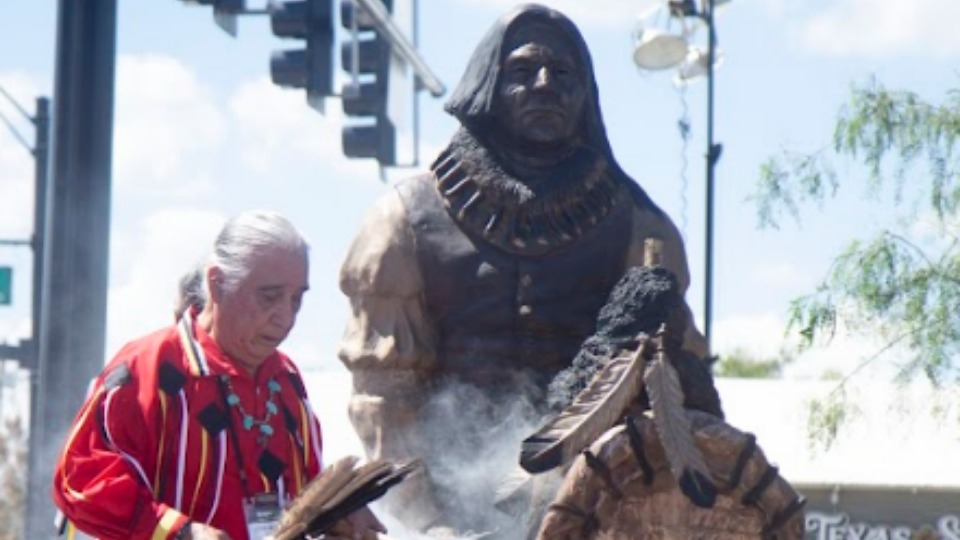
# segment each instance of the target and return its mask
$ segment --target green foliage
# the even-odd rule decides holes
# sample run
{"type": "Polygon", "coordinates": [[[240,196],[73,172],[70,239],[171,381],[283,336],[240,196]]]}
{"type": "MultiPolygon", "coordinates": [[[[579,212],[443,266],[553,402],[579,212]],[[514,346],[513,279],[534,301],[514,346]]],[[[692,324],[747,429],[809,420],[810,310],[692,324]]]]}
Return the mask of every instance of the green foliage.
{"type": "Polygon", "coordinates": [[[760,223],[762,227],[779,228],[780,216],[786,211],[798,224],[801,203],[816,202],[822,205],[822,201],[829,196],[835,195],[839,186],[835,172],[821,152],[813,154],[801,154],[785,151],[777,158],[770,158],[761,165],[761,173],[756,195],[752,198],[757,204],[760,223]]]}
{"type": "MultiPolygon", "coordinates": [[[[875,79],[853,88],[849,103],[840,111],[833,133],[833,150],[838,155],[861,161],[869,173],[868,193],[876,193],[885,182],[884,167],[885,159],[889,157],[896,161],[892,180],[896,202],[902,202],[905,175],[921,156],[926,158],[929,178],[929,189],[919,189],[912,177],[911,193],[927,195],[929,207],[941,218],[955,214],[960,199],[960,157],[956,153],[960,131],[960,89],[951,91],[943,104],[938,106],[925,102],[913,92],[887,90],[875,79]]],[[[837,193],[839,182],[826,151],[821,149],[811,154],[786,150],[762,163],[755,197],[761,226],[779,227],[779,217],[786,212],[798,220],[800,203],[815,202],[820,204],[837,193]]]]}
{"type": "MultiPolygon", "coordinates": [[[[789,307],[789,330],[798,331],[804,347],[833,337],[839,326],[880,337],[886,344],[883,352],[897,345],[908,353],[899,367],[903,380],[922,374],[935,383],[941,383],[948,375],[957,373],[960,344],[960,254],[957,231],[960,196],[960,156],[956,150],[960,136],[960,91],[952,91],[942,105],[929,104],[912,92],[887,90],[874,79],[854,88],[849,102],[840,112],[833,135],[833,150],[837,157],[852,159],[867,168],[867,192],[875,196],[884,188],[892,189],[893,201],[903,220],[896,230],[884,230],[874,237],[855,240],[836,258],[828,274],[812,293],[794,300],[789,307]],[[912,228],[922,218],[934,234],[920,242],[912,228]],[[925,172],[907,176],[920,162],[926,162],[925,172]]],[[[787,213],[799,221],[799,206],[809,203],[822,204],[837,193],[839,182],[825,151],[805,155],[787,152],[763,164],[755,198],[761,225],[778,227],[780,218],[787,213]]],[[[819,412],[827,425],[843,419],[823,407],[819,412]]]]}
{"type": "Polygon", "coordinates": [[[812,450],[826,450],[834,443],[845,422],[861,413],[857,407],[847,399],[842,387],[838,392],[831,393],[828,397],[822,400],[813,400],[808,403],[808,421],[807,430],[810,435],[809,442],[812,450]]]}
{"type": "Polygon", "coordinates": [[[849,105],[841,113],[834,131],[834,148],[838,154],[862,159],[870,174],[870,187],[876,190],[883,182],[882,166],[884,158],[891,153],[898,162],[895,171],[895,186],[898,201],[902,193],[905,171],[921,156],[926,155],[930,180],[930,205],[940,217],[956,213],[959,198],[957,160],[954,150],[960,135],[960,91],[952,90],[943,106],[935,106],[924,101],[911,91],[887,91],[875,79],[866,85],[854,89],[849,105]]]}
{"type": "Polygon", "coordinates": [[[721,357],[713,371],[715,375],[720,377],[766,379],[777,378],[781,376],[784,365],[791,360],[785,357],[768,359],[760,359],[752,357],[742,349],[735,349],[734,351],[721,357]]]}
{"type": "Polygon", "coordinates": [[[884,231],[869,241],[855,241],[836,259],[827,277],[813,294],[796,299],[791,303],[788,330],[798,329],[804,347],[813,344],[818,337],[828,339],[835,333],[838,318],[842,317],[848,329],[865,332],[877,332],[886,340],[888,348],[897,345],[905,345],[913,355],[901,367],[901,376],[908,379],[921,372],[934,383],[941,382],[950,371],[960,349],[960,258],[954,241],[934,259],[904,237],[889,231],[884,231]]]}
{"type": "Polygon", "coordinates": [[[824,381],[842,381],[845,379],[845,375],[841,371],[834,369],[827,369],[820,374],[820,379],[824,381]]]}
{"type": "Polygon", "coordinates": [[[25,513],[26,494],[27,448],[25,431],[18,418],[7,421],[0,434],[0,498],[3,502],[0,506],[0,540],[18,540],[23,538],[23,517],[25,513]]]}

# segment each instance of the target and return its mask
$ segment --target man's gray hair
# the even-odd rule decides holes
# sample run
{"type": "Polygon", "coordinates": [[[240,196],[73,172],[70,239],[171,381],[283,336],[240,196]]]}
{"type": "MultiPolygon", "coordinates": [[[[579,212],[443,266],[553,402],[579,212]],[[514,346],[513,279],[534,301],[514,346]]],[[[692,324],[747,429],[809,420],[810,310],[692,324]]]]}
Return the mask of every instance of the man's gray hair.
{"type": "Polygon", "coordinates": [[[224,226],[216,238],[213,251],[208,264],[220,268],[224,278],[223,288],[228,291],[234,291],[241,280],[249,274],[255,258],[265,250],[287,250],[292,253],[301,253],[306,259],[309,249],[307,242],[290,222],[279,213],[261,210],[250,210],[242,213],[230,219],[224,226]]]}
{"type": "Polygon", "coordinates": [[[183,314],[192,308],[196,308],[198,311],[203,309],[206,302],[207,294],[204,287],[204,271],[205,267],[202,265],[197,265],[181,277],[178,284],[178,293],[175,304],[174,311],[175,320],[179,321],[183,314]]]}

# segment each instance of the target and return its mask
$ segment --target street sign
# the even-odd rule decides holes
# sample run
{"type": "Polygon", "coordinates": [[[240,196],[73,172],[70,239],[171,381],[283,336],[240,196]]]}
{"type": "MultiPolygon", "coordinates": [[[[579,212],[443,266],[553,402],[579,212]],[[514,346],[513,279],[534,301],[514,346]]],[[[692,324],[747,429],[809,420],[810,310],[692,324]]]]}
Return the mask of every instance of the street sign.
{"type": "Polygon", "coordinates": [[[10,305],[12,301],[12,267],[0,267],[0,305],[10,305]]]}

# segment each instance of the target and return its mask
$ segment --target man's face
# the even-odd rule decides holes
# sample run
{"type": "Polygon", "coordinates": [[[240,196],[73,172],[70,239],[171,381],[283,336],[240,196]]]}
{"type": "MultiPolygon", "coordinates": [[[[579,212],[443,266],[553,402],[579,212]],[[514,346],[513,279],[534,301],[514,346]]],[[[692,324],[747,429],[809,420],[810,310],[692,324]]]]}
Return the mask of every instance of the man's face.
{"type": "Polygon", "coordinates": [[[214,332],[218,344],[238,363],[252,372],[269,356],[275,351],[293,327],[305,292],[308,288],[308,265],[304,254],[275,249],[258,255],[249,274],[237,285],[236,290],[226,291],[220,298],[214,332]]]}
{"type": "Polygon", "coordinates": [[[537,22],[520,26],[511,33],[504,45],[506,53],[497,86],[495,112],[501,128],[521,142],[545,146],[553,146],[575,140],[581,125],[586,93],[586,76],[577,60],[578,56],[574,47],[557,29],[543,23],[537,22]]]}

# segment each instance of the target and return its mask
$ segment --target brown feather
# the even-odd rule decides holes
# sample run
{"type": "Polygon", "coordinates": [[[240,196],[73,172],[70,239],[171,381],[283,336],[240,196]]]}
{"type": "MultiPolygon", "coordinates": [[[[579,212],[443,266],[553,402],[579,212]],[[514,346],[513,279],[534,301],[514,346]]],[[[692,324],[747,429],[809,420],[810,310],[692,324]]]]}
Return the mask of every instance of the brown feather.
{"type": "Polygon", "coordinates": [[[655,424],[672,473],[684,493],[698,506],[712,507],[716,492],[709,470],[699,449],[695,444],[689,419],[683,407],[684,397],[678,373],[668,358],[663,345],[665,336],[662,330],[657,339],[659,344],[658,349],[652,360],[647,363],[643,378],[649,398],[655,424]]]}
{"type": "Polygon", "coordinates": [[[534,434],[523,441],[520,462],[524,469],[532,473],[539,473],[570,462],[585,448],[591,444],[608,429],[618,422],[626,410],[639,397],[642,387],[642,373],[648,349],[648,339],[644,335],[637,350],[632,354],[618,356],[605,364],[589,383],[563,411],[534,434]]]}
{"type": "Polygon", "coordinates": [[[333,494],[322,506],[322,511],[328,511],[340,503],[350,495],[354,493],[364,486],[375,483],[390,475],[394,472],[394,466],[389,463],[381,461],[372,461],[361,466],[355,470],[353,475],[345,486],[337,493],[333,494]]]}

